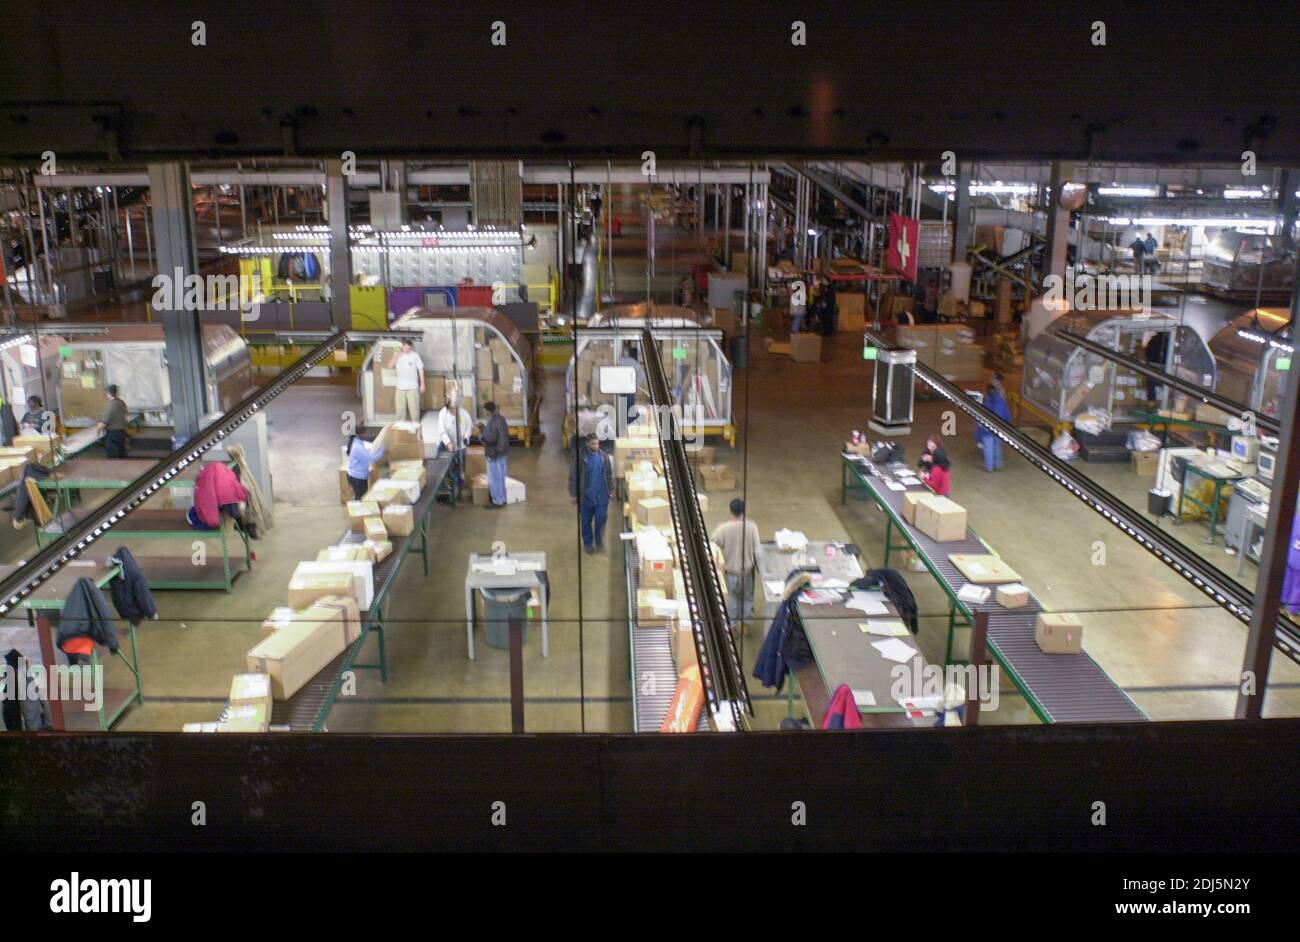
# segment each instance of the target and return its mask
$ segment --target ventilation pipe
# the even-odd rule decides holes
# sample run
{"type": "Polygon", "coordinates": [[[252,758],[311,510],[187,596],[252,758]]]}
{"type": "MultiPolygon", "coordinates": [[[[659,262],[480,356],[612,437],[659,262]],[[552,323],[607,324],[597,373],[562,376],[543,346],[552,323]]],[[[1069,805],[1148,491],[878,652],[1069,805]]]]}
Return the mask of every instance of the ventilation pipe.
{"type": "Polygon", "coordinates": [[[590,318],[596,311],[597,271],[597,238],[594,232],[588,231],[584,237],[582,253],[582,272],[581,293],[577,304],[576,317],[583,319],[590,318]]]}

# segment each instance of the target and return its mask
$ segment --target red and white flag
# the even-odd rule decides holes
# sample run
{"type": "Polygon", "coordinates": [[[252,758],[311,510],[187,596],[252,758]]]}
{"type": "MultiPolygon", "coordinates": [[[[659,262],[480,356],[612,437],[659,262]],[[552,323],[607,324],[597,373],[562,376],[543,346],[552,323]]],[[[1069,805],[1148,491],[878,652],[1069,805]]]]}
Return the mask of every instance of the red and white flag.
{"type": "Polygon", "coordinates": [[[888,245],[886,257],[886,267],[891,271],[901,275],[907,280],[915,282],[917,277],[917,264],[919,233],[919,221],[896,213],[890,213],[888,223],[888,245]]]}

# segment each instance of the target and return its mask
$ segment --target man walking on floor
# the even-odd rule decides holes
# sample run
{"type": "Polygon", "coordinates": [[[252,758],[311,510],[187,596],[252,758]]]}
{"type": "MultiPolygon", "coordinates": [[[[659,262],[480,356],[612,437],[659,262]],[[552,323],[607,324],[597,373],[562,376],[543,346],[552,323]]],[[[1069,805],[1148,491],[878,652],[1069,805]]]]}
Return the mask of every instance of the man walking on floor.
{"type": "Polygon", "coordinates": [[[571,496],[580,508],[580,531],[585,550],[590,554],[604,549],[603,543],[608,511],[608,503],[614,492],[614,477],[612,461],[608,453],[601,449],[597,435],[590,433],[586,436],[584,448],[577,450],[570,474],[569,488],[571,496]]]}
{"type": "Polygon", "coordinates": [[[497,509],[505,505],[507,500],[506,482],[507,472],[507,458],[509,447],[509,429],[505,420],[500,414],[495,403],[490,400],[484,404],[484,410],[490,416],[479,436],[485,451],[489,489],[489,509],[497,509]]]}
{"type": "Polygon", "coordinates": [[[126,434],[128,415],[127,405],[118,397],[119,387],[115,384],[110,384],[105,389],[108,401],[106,407],[97,424],[97,433],[103,435],[106,457],[110,459],[127,459],[126,442],[126,434]]]}
{"type": "Polygon", "coordinates": [[[395,411],[397,421],[407,420],[417,422],[421,419],[420,405],[425,389],[424,365],[420,357],[414,350],[411,338],[406,338],[401,341],[401,350],[390,360],[389,367],[396,370],[395,411]]]}
{"type": "Polygon", "coordinates": [[[745,502],[740,499],[733,499],[730,504],[731,519],[717,526],[711,536],[711,540],[722,548],[725,566],[725,579],[728,591],[727,610],[733,627],[754,614],[755,558],[760,539],[758,527],[754,521],[745,518],[745,502]]]}

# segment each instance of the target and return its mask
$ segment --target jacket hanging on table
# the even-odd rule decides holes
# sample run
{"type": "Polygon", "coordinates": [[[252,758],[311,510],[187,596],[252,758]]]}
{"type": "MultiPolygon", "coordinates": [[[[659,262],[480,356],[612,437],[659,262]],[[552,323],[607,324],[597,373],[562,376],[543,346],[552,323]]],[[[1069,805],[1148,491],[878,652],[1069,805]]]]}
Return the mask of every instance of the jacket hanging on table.
{"type": "Polygon", "coordinates": [[[812,653],[803,628],[793,610],[794,602],[798,595],[797,591],[782,601],[775,614],[770,628],[757,657],[753,674],[765,687],[774,687],[779,694],[789,671],[799,669],[813,661],[812,653]]]}
{"type": "Polygon", "coordinates": [[[830,704],[823,719],[821,728],[825,730],[836,729],[860,729],[863,725],[851,688],[846,684],[841,684],[836,690],[831,699],[830,704]]]}
{"type": "Polygon", "coordinates": [[[65,642],[78,638],[88,638],[114,652],[118,651],[119,641],[112,611],[102,591],[89,578],[83,577],[77,580],[65,601],[59,622],[56,641],[59,648],[63,649],[65,642]]]}
{"type": "Polygon", "coordinates": [[[155,602],[146,578],[129,549],[124,546],[118,548],[110,562],[115,562],[120,566],[121,574],[111,582],[111,593],[114,606],[118,613],[125,621],[135,624],[147,619],[156,619],[158,615],[155,602]]]}
{"type": "Polygon", "coordinates": [[[918,633],[918,608],[913,594],[903,574],[893,568],[869,569],[864,576],[851,584],[851,589],[866,590],[880,588],[895,607],[913,634],[918,633]]]}
{"type": "Polygon", "coordinates": [[[205,465],[198,475],[195,484],[194,510],[199,520],[211,528],[216,529],[221,525],[221,508],[232,504],[236,505],[246,503],[248,499],[247,491],[227,465],[219,460],[205,465]]]}

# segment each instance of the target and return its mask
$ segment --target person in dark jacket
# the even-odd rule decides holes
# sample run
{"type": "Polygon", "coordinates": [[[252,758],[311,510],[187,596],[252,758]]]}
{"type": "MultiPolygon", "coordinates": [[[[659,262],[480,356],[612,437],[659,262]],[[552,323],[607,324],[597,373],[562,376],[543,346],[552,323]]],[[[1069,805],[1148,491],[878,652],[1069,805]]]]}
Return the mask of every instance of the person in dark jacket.
{"type": "Polygon", "coordinates": [[[115,561],[121,569],[120,575],[111,582],[111,592],[114,606],[120,616],[129,623],[138,625],[142,621],[148,619],[157,619],[158,615],[155,602],[148,583],[141,569],[128,548],[123,546],[118,548],[111,561],[115,561]]]}
{"type": "Polygon", "coordinates": [[[23,469],[18,488],[15,492],[15,499],[12,524],[15,529],[20,529],[26,526],[29,517],[35,516],[32,509],[31,500],[26,483],[29,478],[43,480],[49,477],[50,471],[42,466],[29,460],[23,469]]]}
{"type": "Polygon", "coordinates": [[[570,470],[569,493],[580,509],[580,532],[586,552],[591,553],[604,550],[603,541],[607,519],[608,503],[614,493],[614,477],[612,461],[608,453],[601,449],[598,436],[593,432],[586,436],[584,448],[576,450],[575,459],[570,470]]]}
{"type": "Polygon", "coordinates": [[[88,663],[87,652],[75,649],[82,647],[77,642],[81,639],[87,639],[108,648],[112,652],[117,652],[119,645],[118,635],[111,608],[101,591],[89,578],[83,577],[78,579],[67,597],[60,618],[55,644],[68,655],[69,664],[88,663]]]}
{"type": "Polygon", "coordinates": [[[506,504],[507,457],[509,449],[509,428],[494,402],[489,401],[484,404],[484,410],[490,417],[482,428],[480,439],[484,447],[487,466],[489,490],[489,509],[498,509],[506,504]]]}
{"type": "MultiPolygon", "coordinates": [[[[13,692],[3,698],[3,728],[10,732],[29,732],[50,731],[54,729],[51,711],[45,699],[25,696],[17,698],[13,692]]],[[[35,678],[29,664],[24,668],[26,661],[17,649],[11,649],[4,657],[9,669],[10,684],[24,684],[24,695],[33,688],[35,678]]]]}
{"type": "Polygon", "coordinates": [[[775,612],[772,622],[756,660],[753,676],[766,687],[774,687],[779,694],[783,686],[787,672],[801,668],[812,661],[812,656],[806,635],[794,609],[795,602],[803,587],[810,583],[810,577],[805,571],[794,575],[787,581],[782,602],[775,612]]]}

